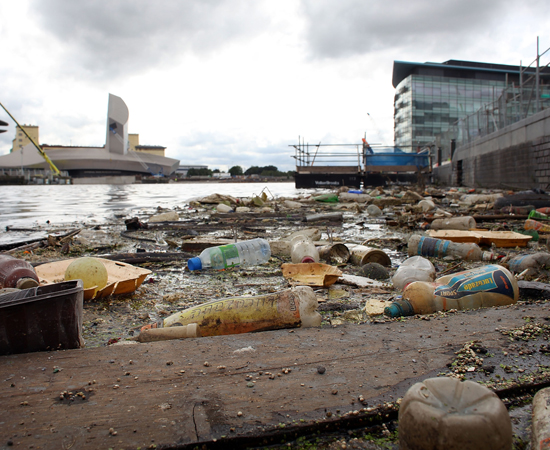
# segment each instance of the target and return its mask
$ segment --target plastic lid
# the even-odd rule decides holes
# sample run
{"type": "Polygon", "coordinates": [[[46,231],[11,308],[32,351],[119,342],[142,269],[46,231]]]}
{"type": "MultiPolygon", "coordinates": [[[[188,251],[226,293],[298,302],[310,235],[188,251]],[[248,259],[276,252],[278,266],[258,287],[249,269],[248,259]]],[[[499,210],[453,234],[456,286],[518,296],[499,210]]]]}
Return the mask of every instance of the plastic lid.
{"type": "Polygon", "coordinates": [[[201,270],[202,268],[202,262],[200,258],[198,257],[194,257],[190,259],[189,259],[187,264],[190,271],[198,270],[201,270]]]}

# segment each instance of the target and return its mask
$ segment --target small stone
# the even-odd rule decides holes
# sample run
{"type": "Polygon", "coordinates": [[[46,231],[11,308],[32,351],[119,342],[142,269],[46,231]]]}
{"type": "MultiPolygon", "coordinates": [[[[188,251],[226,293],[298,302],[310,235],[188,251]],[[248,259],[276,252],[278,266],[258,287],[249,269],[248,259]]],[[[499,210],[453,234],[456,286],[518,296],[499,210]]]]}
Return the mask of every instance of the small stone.
{"type": "Polygon", "coordinates": [[[324,374],[326,372],[326,368],[323,366],[318,366],[317,368],[317,372],[320,374],[324,374]]]}
{"type": "Polygon", "coordinates": [[[331,394],[333,395],[337,395],[338,394],[338,390],[334,389],[335,390],[332,390],[331,394]]]}
{"type": "Polygon", "coordinates": [[[361,270],[364,276],[371,279],[378,280],[384,280],[389,278],[389,273],[387,268],[378,263],[371,262],[366,264],[362,266],[361,270]]]}

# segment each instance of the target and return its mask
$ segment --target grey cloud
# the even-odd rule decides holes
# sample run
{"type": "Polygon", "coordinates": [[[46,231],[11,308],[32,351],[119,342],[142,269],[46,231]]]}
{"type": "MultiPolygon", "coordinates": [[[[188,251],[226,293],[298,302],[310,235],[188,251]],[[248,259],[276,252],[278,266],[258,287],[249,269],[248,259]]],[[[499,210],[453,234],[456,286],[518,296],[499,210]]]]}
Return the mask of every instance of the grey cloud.
{"type": "Polygon", "coordinates": [[[162,64],[175,65],[183,54],[190,52],[200,54],[211,52],[234,41],[260,33],[267,27],[270,19],[257,7],[260,3],[243,0],[123,0],[109,1],[82,0],[76,1],[54,0],[33,0],[30,10],[44,29],[53,35],[67,50],[63,70],[77,73],[83,70],[97,77],[134,74],[162,64]]]}
{"type": "MultiPolygon", "coordinates": [[[[426,50],[433,54],[437,51],[448,51],[474,43],[479,37],[496,31],[503,22],[503,16],[512,16],[519,5],[511,0],[494,0],[490,1],[468,0],[385,0],[341,0],[337,1],[323,0],[302,0],[301,4],[306,22],[306,37],[312,58],[336,58],[390,49],[412,49],[426,50]]],[[[530,4],[521,4],[522,9],[532,8],[534,13],[540,0],[535,0],[530,4]]]]}

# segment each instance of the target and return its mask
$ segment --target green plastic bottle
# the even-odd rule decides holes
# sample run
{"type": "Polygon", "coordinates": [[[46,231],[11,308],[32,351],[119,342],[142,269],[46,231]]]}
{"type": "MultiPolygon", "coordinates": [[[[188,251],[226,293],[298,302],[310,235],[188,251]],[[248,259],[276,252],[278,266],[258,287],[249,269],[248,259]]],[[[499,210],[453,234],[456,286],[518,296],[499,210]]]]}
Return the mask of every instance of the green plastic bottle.
{"type": "Polygon", "coordinates": [[[332,193],[330,194],[323,194],[319,196],[314,197],[315,202],[316,201],[330,203],[337,203],[339,200],[337,195],[332,193]]]}

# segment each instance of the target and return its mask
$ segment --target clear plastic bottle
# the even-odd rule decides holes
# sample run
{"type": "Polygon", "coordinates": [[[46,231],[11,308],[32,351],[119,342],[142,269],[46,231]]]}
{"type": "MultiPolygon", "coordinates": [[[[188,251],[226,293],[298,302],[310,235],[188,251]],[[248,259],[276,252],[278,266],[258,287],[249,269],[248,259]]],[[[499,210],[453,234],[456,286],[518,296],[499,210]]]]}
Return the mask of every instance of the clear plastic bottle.
{"type": "Polygon", "coordinates": [[[267,262],[271,256],[271,249],[268,241],[261,238],[257,238],[251,240],[220,246],[205,249],[199,256],[188,260],[188,267],[190,271],[205,269],[203,268],[224,269],[236,266],[247,265],[255,265],[267,262]]]}
{"type": "Polygon", "coordinates": [[[396,301],[384,309],[384,314],[391,317],[396,317],[420,314],[429,314],[439,311],[446,311],[452,309],[463,310],[506,305],[516,303],[519,297],[519,288],[516,278],[505,268],[498,265],[487,265],[480,268],[461,272],[445,276],[438,279],[433,283],[418,281],[412,283],[405,287],[401,300],[396,301]]]}
{"type": "Polygon", "coordinates": [[[417,255],[442,258],[448,256],[452,256],[463,260],[474,261],[489,260],[494,259],[494,255],[490,252],[484,252],[476,243],[456,243],[451,241],[433,238],[417,235],[412,235],[409,240],[408,245],[408,252],[409,256],[417,255]]]}
{"type": "Polygon", "coordinates": [[[434,230],[468,230],[476,228],[477,225],[475,219],[471,216],[465,216],[461,217],[456,217],[440,219],[436,219],[432,221],[430,228],[434,230]]]}
{"type": "Polygon", "coordinates": [[[310,263],[319,262],[320,257],[318,251],[316,247],[313,243],[307,236],[303,235],[297,235],[292,238],[290,243],[291,251],[291,258],[293,264],[304,263],[310,263]]]}
{"type": "Polygon", "coordinates": [[[39,279],[34,269],[30,263],[7,255],[0,255],[0,287],[7,288],[28,289],[39,285],[39,279]]]}
{"type": "Polygon", "coordinates": [[[415,281],[420,281],[433,282],[435,278],[435,268],[429,260],[420,256],[414,256],[404,261],[399,267],[391,279],[394,287],[399,290],[403,290],[407,285],[415,281]]]}

